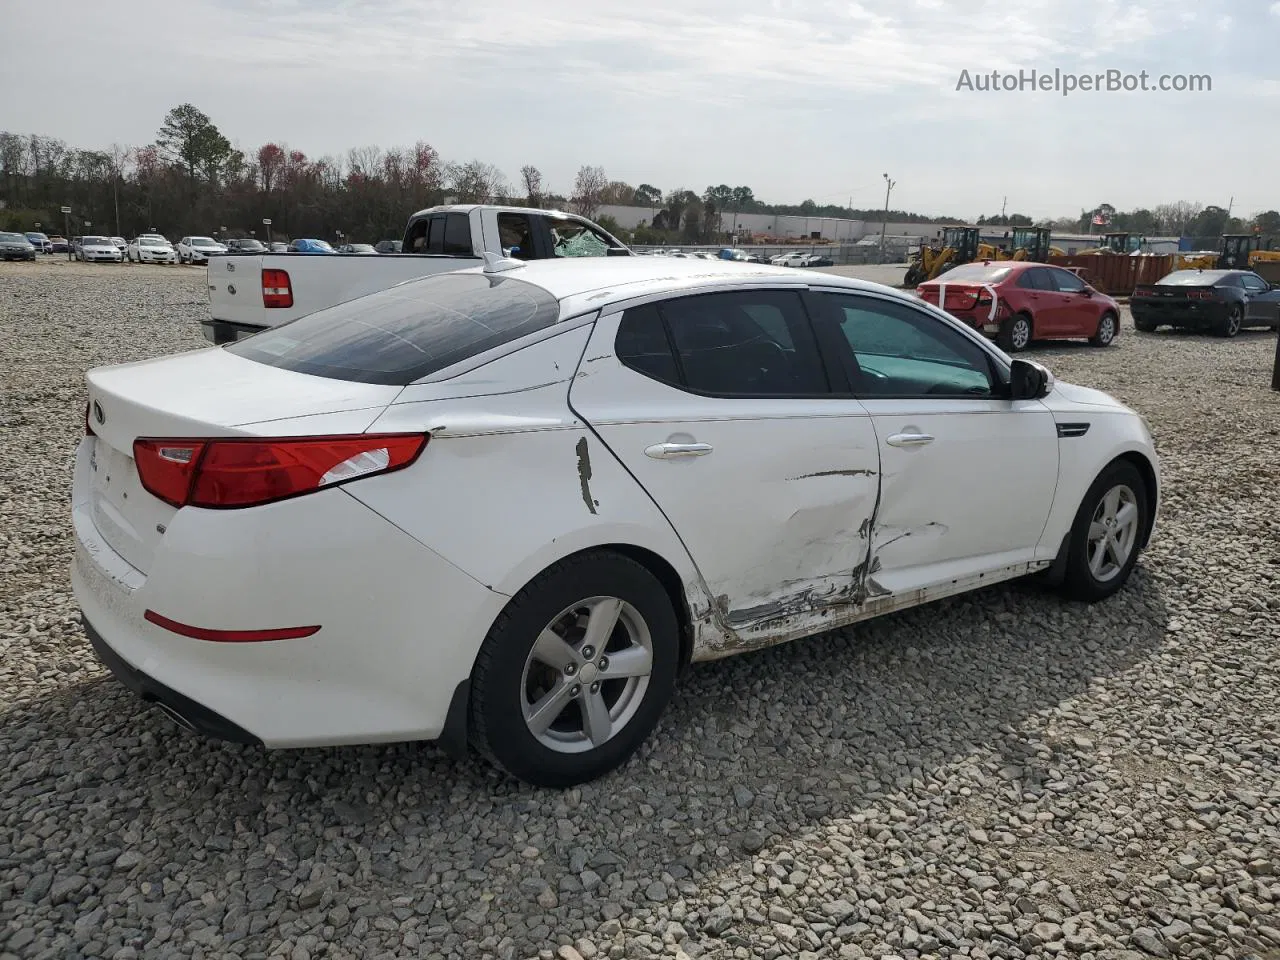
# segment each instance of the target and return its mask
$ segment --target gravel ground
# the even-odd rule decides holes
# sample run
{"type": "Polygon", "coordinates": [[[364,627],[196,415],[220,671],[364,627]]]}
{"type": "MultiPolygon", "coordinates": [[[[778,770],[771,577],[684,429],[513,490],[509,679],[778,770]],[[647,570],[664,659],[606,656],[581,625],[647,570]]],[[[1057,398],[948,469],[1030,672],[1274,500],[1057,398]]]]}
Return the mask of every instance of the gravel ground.
{"type": "Polygon", "coordinates": [[[1280,638],[1280,514],[1276,509],[1280,396],[1268,391],[1274,335],[1246,334],[1233,341],[1126,331],[1107,351],[1066,344],[1034,351],[1061,378],[1113,391],[1148,417],[1163,455],[1167,494],[1155,543],[1126,590],[1094,608],[1067,603],[1027,585],[1005,586],[691,672],[653,740],[628,767],[600,782],[559,794],[522,788],[477,762],[453,764],[430,744],[271,753],[189,737],[107,677],[87,649],[66,580],[71,551],[67,498],[72,451],[80,433],[84,368],[203,346],[195,322],[205,311],[204,270],[70,265],[0,266],[0,438],[0,757],[0,955],[23,957],[560,957],[848,958],[865,957],[1280,957],[1280,808],[1276,646],[1280,638]]]}

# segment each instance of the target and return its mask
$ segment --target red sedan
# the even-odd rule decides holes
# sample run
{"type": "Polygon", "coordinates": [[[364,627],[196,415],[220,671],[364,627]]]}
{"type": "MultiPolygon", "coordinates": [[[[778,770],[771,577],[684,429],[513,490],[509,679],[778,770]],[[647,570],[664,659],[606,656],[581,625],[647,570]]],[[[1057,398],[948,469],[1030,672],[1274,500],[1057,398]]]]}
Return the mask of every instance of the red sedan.
{"type": "Polygon", "coordinates": [[[1059,267],[1027,261],[986,261],[958,266],[916,288],[917,295],[929,303],[941,306],[950,314],[994,338],[1002,349],[1011,353],[1026,349],[1033,340],[1086,338],[1095,346],[1108,346],[1118,334],[1120,309],[1115,300],[1089,286],[1077,274],[1059,267]]]}

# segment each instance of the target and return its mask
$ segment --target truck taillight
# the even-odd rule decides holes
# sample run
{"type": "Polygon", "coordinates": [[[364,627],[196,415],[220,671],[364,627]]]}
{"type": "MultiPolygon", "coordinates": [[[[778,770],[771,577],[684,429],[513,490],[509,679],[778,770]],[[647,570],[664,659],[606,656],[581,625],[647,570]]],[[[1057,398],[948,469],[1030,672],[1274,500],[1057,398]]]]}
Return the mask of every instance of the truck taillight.
{"type": "Polygon", "coordinates": [[[193,439],[140,438],[134,441],[134,458],[141,483],[150,493],[176,507],[191,506],[220,509],[255,506],[320,490],[353,480],[406,468],[415,461],[430,438],[425,434],[360,434],[352,435],[265,439],[261,438],[193,439]]]}
{"type": "Polygon", "coordinates": [[[268,268],[262,270],[261,277],[263,304],[264,308],[289,308],[293,306],[293,297],[289,275],[285,270],[268,268]]]}

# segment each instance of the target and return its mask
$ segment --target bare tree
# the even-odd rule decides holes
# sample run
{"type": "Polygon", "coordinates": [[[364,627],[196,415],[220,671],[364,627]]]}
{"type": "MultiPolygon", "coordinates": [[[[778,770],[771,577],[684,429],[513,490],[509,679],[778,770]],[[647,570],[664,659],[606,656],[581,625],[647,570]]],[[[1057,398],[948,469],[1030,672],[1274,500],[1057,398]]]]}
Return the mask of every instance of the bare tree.
{"type": "Polygon", "coordinates": [[[596,166],[582,166],[576,175],[572,200],[576,212],[585,217],[593,217],[602,203],[602,199],[609,185],[609,181],[603,168],[596,166]]]}
{"type": "Polygon", "coordinates": [[[1153,213],[1159,222],[1161,230],[1170,234],[1182,235],[1190,224],[1202,212],[1203,206],[1197,202],[1179,201],[1174,203],[1162,204],[1155,207],[1153,213]]]}
{"type": "Polygon", "coordinates": [[[541,207],[543,200],[543,191],[544,179],[542,174],[534,165],[526,165],[521,168],[521,178],[527,202],[530,207],[541,207]]]}
{"type": "Polygon", "coordinates": [[[475,159],[464,164],[451,166],[447,179],[459,203],[479,203],[492,202],[507,193],[508,187],[505,177],[496,166],[475,159]]]}

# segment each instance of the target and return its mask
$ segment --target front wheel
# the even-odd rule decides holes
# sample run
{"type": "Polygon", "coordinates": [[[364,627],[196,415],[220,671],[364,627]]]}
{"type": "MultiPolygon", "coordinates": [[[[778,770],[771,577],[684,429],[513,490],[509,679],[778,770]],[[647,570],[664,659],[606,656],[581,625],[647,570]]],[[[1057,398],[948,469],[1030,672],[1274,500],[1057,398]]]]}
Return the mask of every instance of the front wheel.
{"type": "Polygon", "coordinates": [[[1007,318],[1001,325],[997,338],[998,345],[1007,353],[1016,353],[1027,349],[1032,339],[1033,325],[1032,317],[1024,313],[1018,313],[1007,318]]]}
{"type": "Polygon", "coordinates": [[[1096,347],[1105,347],[1110,345],[1115,338],[1118,328],[1118,319],[1114,313],[1106,312],[1100,319],[1094,336],[1089,339],[1090,344],[1096,347]]]}
{"type": "Polygon", "coordinates": [[[601,550],[568,558],[544,571],[510,601],[482,644],[472,676],[469,736],[474,747],[512,775],[535,786],[563,788],[598,778],[626,761],[653,730],[673,691],[679,658],[679,626],[670,597],[655,576],[633,559],[601,550]]]}
{"type": "Polygon", "coordinates": [[[1088,491],[1076,515],[1069,538],[1067,566],[1063,585],[1066,593],[1073,598],[1093,602],[1109,597],[1121,588],[1130,576],[1141,548],[1141,540],[1148,526],[1149,506],[1145,483],[1137,468],[1127,460],[1112,462],[1098,477],[1088,491]]]}
{"type": "Polygon", "coordinates": [[[1242,327],[1243,315],[1243,309],[1239,303],[1232,305],[1226,319],[1222,322],[1217,331],[1220,337],[1232,338],[1238,335],[1242,327]]]}

